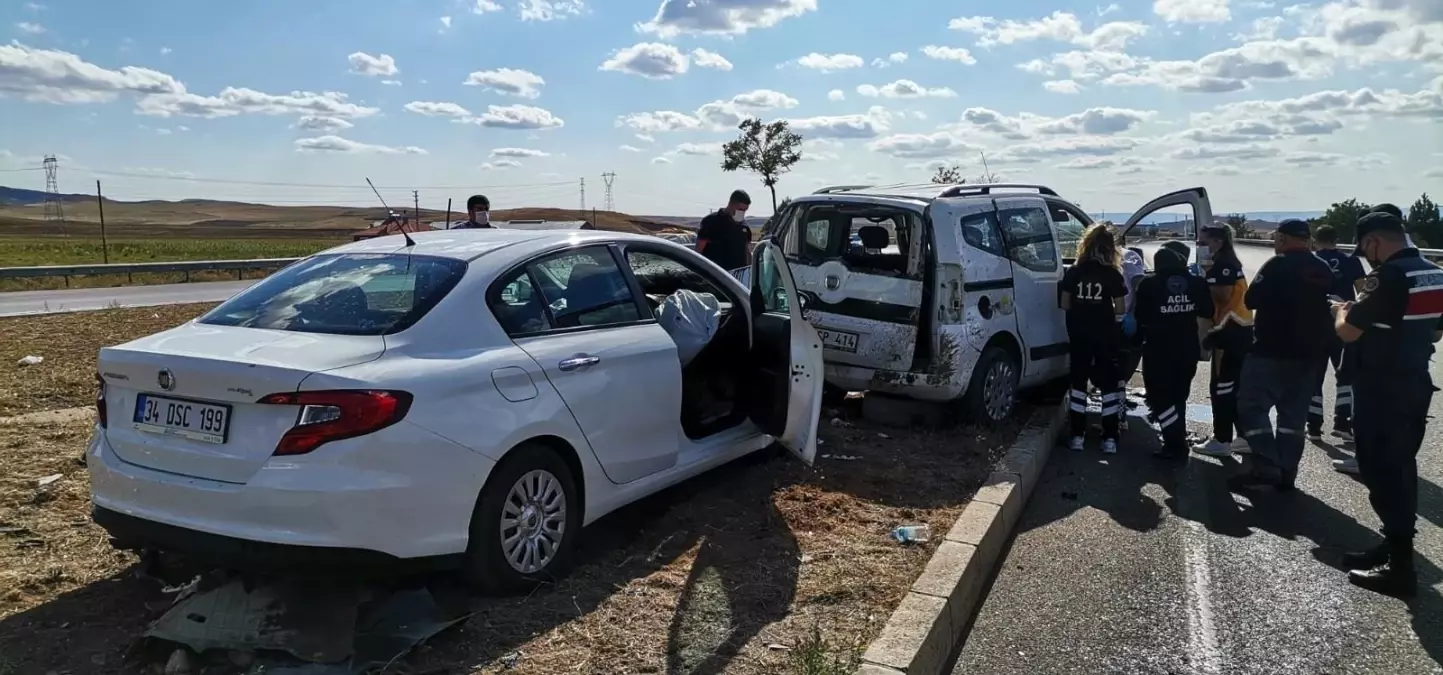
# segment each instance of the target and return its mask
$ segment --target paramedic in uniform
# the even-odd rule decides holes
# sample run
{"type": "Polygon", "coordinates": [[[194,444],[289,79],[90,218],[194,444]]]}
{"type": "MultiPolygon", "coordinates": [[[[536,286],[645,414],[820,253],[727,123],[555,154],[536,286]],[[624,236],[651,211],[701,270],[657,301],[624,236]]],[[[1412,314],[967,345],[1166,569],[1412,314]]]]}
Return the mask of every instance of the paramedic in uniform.
{"type": "Polygon", "coordinates": [[[1087,394],[1089,382],[1101,391],[1103,439],[1102,451],[1107,454],[1116,453],[1123,398],[1117,372],[1122,335],[1119,319],[1123,316],[1127,289],[1120,268],[1120,252],[1111,229],[1105,225],[1093,225],[1084,233],[1079,248],[1077,262],[1067,270],[1060,283],[1060,306],[1065,313],[1070,349],[1070,448],[1075,451],[1083,451],[1087,422],[1087,394]]]}
{"type": "Polygon", "coordinates": [[[1210,290],[1205,281],[1188,270],[1188,253],[1178,251],[1173,247],[1162,247],[1155,254],[1153,272],[1145,276],[1136,288],[1133,309],[1142,343],[1144,366],[1143,375],[1148,407],[1161,432],[1162,445],[1154,456],[1171,459],[1187,459],[1189,450],[1186,440],[1186,408],[1200,353],[1200,336],[1212,327],[1213,308],[1210,290]]]}
{"type": "Polygon", "coordinates": [[[1253,345],[1243,366],[1238,399],[1239,426],[1254,458],[1247,470],[1229,481],[1234,489],[1264,486],[1285,490],[1293,489],[1305,444],[1304,434],[1310,398],[1325,367],[1331,339],[1329,294],[1333,284],[1332,269],[1311,250],[1310,225],[1296,218],[1281,222],[1274,235],[1275,254],[1257,273],[1245,296],[1246,305],[1255,312],[1253,345]],[[1276,409],[1276,430],[1268,415],[1276,409]]]}
{"type": "Polygon", "coordinates": [[[1205,279],[1210,288],[1214,307],[1214,327],[1203,344],[1211,351],[1210,395],[1213,418],[1213,437],[1192,449],[1201,454],[1218,457],[1227,457],[1233,453],[1234,430],[1237,422],[1237,392],[1244,361],[1252,342],[1252,313],[1245,303],[1248,282],[1233,246],[1234,236],[1232,229],[1224,224],[1201,228],[1198,240],[1200,265],[1205,279]]]}
{"type": "Polygon", "coordinates": [[[1334,303],[1336,332],[1356,357],[1354,433],[1359,467],[1371,503],[1380,518],[1384,542],[1367,551],[1344,556],[1352,583],[1377,592],[1407,597],[1417,591],[1413,557],[1418,485],[1417,455],[1424,437],[1429,406],[1435,390],[1428,371],[1435,344],[1443,335],[1443,270],[1422,258],[1419,251],[1409,245],[1402,220],[1389,213],[1369,213],[1357,222],[1355,255],[1365,256],[1373,270],[1362,282],[1357,302],[1334,303]]]}

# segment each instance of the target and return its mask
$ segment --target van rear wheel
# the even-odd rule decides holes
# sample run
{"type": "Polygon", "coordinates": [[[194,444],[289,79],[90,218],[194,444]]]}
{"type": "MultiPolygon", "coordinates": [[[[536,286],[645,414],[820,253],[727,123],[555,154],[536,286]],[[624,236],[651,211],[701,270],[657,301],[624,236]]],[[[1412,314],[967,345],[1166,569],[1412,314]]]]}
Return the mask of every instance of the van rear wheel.
{"type": "Polygon", "coordinates": [[[980,357],[973,371],[968,389],[963,400],[964,412],[970,420],[988,427],[999,426],[1009,418],[1015,408],[1020,375],[1018,365],[1010,352],[1000,346],[995,345],[987,348],[980,357]]]}

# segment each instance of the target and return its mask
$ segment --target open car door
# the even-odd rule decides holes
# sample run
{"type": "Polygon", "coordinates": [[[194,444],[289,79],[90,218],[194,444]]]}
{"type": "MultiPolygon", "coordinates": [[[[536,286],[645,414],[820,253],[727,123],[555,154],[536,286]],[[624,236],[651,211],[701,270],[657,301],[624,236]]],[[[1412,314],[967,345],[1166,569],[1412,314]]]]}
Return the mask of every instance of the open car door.
{"type": "Polygon", "coordinates": [[[1149,202],[1131,216],[1121,230],[1121,243],[1125,244],[1129,233],[1143,220],[1157,211],[1173,206],[1190,205],[1192,209],[1192,228],[1183,232],[1185,242],[1195,240],[1198,228],[1212,224],[1213,218],[1209,196],[1206,189],[1202,187],[1195,187],[1166,194],[1149,202]]]}
{"type": "Polygon", "coordinates": [[[822,399],[823,373],[822,345],[816,331],[804,318],[794,279],[780,248],[769,239],[756,245],[750,275],[753,341],[751,354],[756,370],[753,394],[750,398],[750,417],[760,428],[809,465],[813,463],[816,455],[816,436],[822,399]]]}

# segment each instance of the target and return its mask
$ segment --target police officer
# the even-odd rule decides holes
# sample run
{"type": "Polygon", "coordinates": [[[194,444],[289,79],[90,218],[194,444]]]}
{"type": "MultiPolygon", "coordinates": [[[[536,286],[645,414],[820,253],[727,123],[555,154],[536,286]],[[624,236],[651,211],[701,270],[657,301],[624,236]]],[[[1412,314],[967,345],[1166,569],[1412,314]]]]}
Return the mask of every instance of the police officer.
{"type": "Polygon", "coordinates": [[[1143,375],[1148,407],[1161,432],[1162,444],[1155,457],[1186,460],[1189,450],[1186,441],[1186,407],[1200,352],[1200,335],[1211,328],[1214,309],[1209,288],[1204,280],[1188,271],[1188,253],[1180,253],[1173,247],[1163,247],[1154,255],[1154,270],[1142,279],[1136,289],[1133,310],[1142,339],[1143,375]]]}
{"type": "MultiPolygon", "coordinates": [[[[1331,267],[1334,281],[1331,294],[1344,302],[1356,299],[1355,286],[1366,274],[1360,259],[1338,249],[1335,228],[1326,225],[1318,228],[1313,234],[1315,254],[1331,267]]],[[[1341,340],[1333,337],[1328,350],[1328,357],[1333,369],[1335,380],[1334,428],[1332,435],[1346,442],[1352,441],[1351,417],[1352,407],[1351,364],[1344,357],[1344,346],[1341,340]]],[[[1310,404],[1308,423],[1308,437],[1321,441],[1324,416],[1323,378],[1320,378],[1310,404]]],[[[1333,465],[1340,471],[1351,472],[1346,464],[1352,461],[1352,467],[1356,467],[1354,460],[1340,460],[1333,465]]],[[[1326,367],[1319,373],[1326,374],[1326,367]]]]}
{"type": "Polygon", "coordinates": [[[1382,593],[1409,597],[1416,591],[1413,551],[1417,505],[1418,475],[1416,459],[1426,428],[1427,414],[1435,388],[1428,373],[1434,345],[1443,335],[1443,271],[1410,246],[1402,220],[1390,213],[1369,213],[1357,222],[1355,255],[1364,255],[1373,269],[1360,285],[1358,301],[1334,304],[1336,334],[1352,347],[1357,367],[1354,372],[1354,430],[1359,468],[1372,504],[1381,521],[1384,542],[1366,551],[1344,556],[1352,583],[1382,593]]]}
{"type": "Polygon", "coordinates": [[[1330,267],[1312,252],[1310,228],[1304,220],[1288,219],[1279,224],[1274,238],[1276,255],[1261,267],[1248,290],[1244,301],[1257,314],[1253,325],[1254,341],[1243,367],[1238,403],[1240,427],[1254,459],[1247,471],[1229,481],[1233,488],[1270,486],[1285,490],[1293,488],[1305,444],[1304,435],[1309,399],[1326,364],[1329,344],[1330,303],[1328,297],[1334,280],[1330,267]],[[1276,409],[1276,430],[1268,415],[1276,409]]]}
{"type": "Polygon", "coordinates": [[[1200,268],[1210,288],[1214,309],[1214,327],[1203,345],[1212,351],[1211,362],[1210,395],[1214,426],[1212,438],[1194,447],[1194,451],[1208,456],[1227,457],[1236,451],[1243,451],[1246,446],[1234,448],[1234,430],[1237,425],[1237,397],[1243,365],[1252,341],[1252,313],[1244,301],[1248,287],[1246,276],[1234,249],[1234,232],[1226,225],[1214,225],[1201,228],[1198,239],[1200,268]]]}
{"type": "Polygon", "coordinates": [[[1077,261],[1064,275],[1059,286],[1061,307],[1065,313],[1070,347],[1070,402],[1071,450],[1083,451],[1087,420],[1087,394],[1089,382],[1102,392],[1103,453],[1117,453],[1120,415],[1124,403],[1117,372],[1122,336],[1119,320],[1124,316],[1126,287],[1120,268],[1120,254],[1114,234],[1108,225],[1096,224],[1088,228],[1079,245],[1077,261]]]}

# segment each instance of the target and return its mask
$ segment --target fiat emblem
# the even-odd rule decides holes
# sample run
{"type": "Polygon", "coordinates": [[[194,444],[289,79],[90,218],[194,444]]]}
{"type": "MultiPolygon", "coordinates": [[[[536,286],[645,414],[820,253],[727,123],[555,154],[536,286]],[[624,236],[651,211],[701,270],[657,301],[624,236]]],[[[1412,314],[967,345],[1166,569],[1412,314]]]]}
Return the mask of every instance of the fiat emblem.
{"type": "Polygon", "coordinates": [[[168,369],[161,369],[158,374],[157,381],[160,387],[167,391],[173,390],[175,386],[175,378],[173,373],[168,369]]]}

